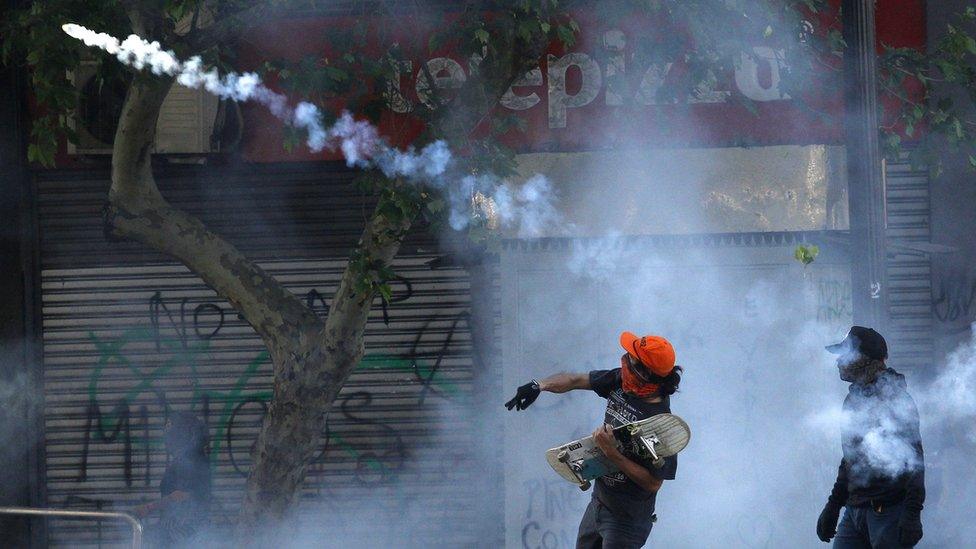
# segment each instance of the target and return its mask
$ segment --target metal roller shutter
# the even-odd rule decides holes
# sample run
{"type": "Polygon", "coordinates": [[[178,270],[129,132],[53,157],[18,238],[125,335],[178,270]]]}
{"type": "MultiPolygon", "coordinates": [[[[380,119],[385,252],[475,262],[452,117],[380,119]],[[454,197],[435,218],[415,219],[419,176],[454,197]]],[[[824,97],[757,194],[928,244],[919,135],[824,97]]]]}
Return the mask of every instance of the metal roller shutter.
{"type": "MultiPolygon", "coordinates": [[[[100,233],[99,211],[107,183],[99,174],[53,174],[38,182],[39,221],[41,226],[47,504],[60,507],[124,509],[158,495],[158,485],[167,460],[159,438],[166,410],[195,410],[209,425],[214,499],[214,523],[228,527],[239,509],[250,450],[271,392],[270,366],[260,340],[230,306],[186,269],[131,243],[106,243],[100,233]]],[[[431,267],[434,256],[422,236],[413,238],[394,265],[398,275],[391,304],[373,308],[367,330],[367,356],[342,391],[329,415],[325,440],[306,481],[304,513],[316,513],[313,520],[333,541],[376,538],[377,524],[405,545],[474,544],[474,493],[463,488],[472,484],[474,433],[467,427],[472,411],[472,350],[469,321],[470,289],[468,273],[459,267],[431,267]]],[[[369,207],[350,184],[348,172],[277,168],[278,172],[238,171],[218,182],[202,169],[182,169],[161,180],[162,191],[174,204],[188,206],[253,257],[322,315],[345,267],[344,255],[361,229],[360,220],[369,207]],[[194,201],[207,193],[221,193],[213,208],[203,211],[194,201]]],[[[124,539],[125,529],[57,520],[51,526],[51,545],[98,545],[124,539]]]]}
{"type": "Polygon", "coordinates": [[[885,334],[890,346],[891,364],[897,369],[910,372],[918,372],[930,366],[934,353],[932,313],[931,264],[925,244],[930,243],[930,207],[927,172],[913,169],[906,163],[888,163],[886,171],[886,209],[888,249],[887,273],[889,288],[889,333],[885,334]]]}

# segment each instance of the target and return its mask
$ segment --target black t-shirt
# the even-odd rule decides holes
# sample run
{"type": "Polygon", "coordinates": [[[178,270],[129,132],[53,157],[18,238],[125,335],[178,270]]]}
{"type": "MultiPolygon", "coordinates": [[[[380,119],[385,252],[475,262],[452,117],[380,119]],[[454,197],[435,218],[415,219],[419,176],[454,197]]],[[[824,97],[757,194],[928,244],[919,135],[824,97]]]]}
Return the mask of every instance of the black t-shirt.
{"type": "MultiPolygon", "coordinates": [[[[621,372],[618,368],[611,370],[594,370],[589,373],[590,387],[598,395],[608,400],[604,422],[614,428],[663,413],[670,413],[669,397],[664,397],[660,403],[649,403],[622,390],[621,372]]],[[[632,481],[622,471],[596,479],[593,495],[615,515],[647,521],[654,512],[656,493],[648,492],[632,481]]],[[[664,465],[658,468],[653,465],[651,460],[627,454],[628,458],[643,466],[655,477],[662,480],[670,480],[675,478],[677,463],[676,455],[664,458],[664,465]]]]}

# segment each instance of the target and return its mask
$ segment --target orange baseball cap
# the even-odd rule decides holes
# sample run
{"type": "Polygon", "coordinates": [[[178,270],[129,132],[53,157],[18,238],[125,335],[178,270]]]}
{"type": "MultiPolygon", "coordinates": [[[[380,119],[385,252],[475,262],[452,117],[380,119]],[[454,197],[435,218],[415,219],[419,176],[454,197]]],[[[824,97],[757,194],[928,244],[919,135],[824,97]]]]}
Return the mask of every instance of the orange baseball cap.
{"type": "Polygon", "coordinates": [[[669,341],[663,337],[651,335],[639,337],[632,333],[624,331],[620,337],[620,344],[629,354],[638,360],[653,373],[659,376],[666,376],[671,373],[675,365],[675,352],[669,341]]]}

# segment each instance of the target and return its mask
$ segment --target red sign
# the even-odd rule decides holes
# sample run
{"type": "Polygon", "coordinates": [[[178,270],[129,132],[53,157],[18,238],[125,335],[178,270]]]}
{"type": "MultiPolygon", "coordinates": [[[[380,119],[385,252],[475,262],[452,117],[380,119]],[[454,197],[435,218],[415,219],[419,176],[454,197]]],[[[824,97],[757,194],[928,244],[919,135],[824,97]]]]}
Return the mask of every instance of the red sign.
{"type": "MultiPolygon", "coordinates": [[[[824,68],[824,77],[833,72],[833,85],[823,90],[826,79],[811,78],[802,105],[781,90],[782,55],[774,40],[754,46],[752,55],[744,55],[729,74],[720,74],[687,97],[664,101],[657,93],[669,79],[681,76],[683,66],[635,63],[635,52],[639,26],[649,24],[646,20],[607,25],[584,13],[574,16],[582,28],[576,44],[567,51],[554,44],[534,69],[514,83],[497,108],[519,116],[525,123],[526,132],[510,131],[505,140],[519,151],[573,151],[636,147],[712,147],[716,146],[839,143],[842,139],[840,86],[835,70],[824,68]]],[[[431,102],[428,70],[440,95],[447,95],[467,79],[478,62],[441,52],[434,56],[418,56],[402,63],[400,74],[385,96],[387,109],[382,116],[379,130],[396,146],[406,146],[421,130],[420,124],[410,113],[420,102],[431,102]]],[[[342,54],[331,50],[328,29],[346,28],[354,22],[346,18],[309,18],[277,21],[246,37],[241,57],[255,66],[266,60],[283,59],[295,60],[310,54],[326,57],[342,54]]],[[[283,124],[256,104],[245,107],[245,156],[252,161],[338,159],[335,153],[312,154],[302,146],[290,153],[283,150],[283,124]]],[[[878,0],[877,32],[879,44],[924,48],[924,6],[922,0],[878,0]]],[[[406,22],[396,30],[403,42],[426,44],[426,31],[406,22]]]]}

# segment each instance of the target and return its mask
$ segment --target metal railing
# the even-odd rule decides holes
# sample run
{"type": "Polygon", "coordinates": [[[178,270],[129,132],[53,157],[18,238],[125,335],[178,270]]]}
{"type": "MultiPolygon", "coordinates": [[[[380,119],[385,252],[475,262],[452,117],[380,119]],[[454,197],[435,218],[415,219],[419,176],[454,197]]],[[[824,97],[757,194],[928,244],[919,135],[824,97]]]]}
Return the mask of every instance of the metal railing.
{"type": "Polygon", "coordinates": [[[72,518],[105,519],[121,519],[129,522],[132,528],[132,549],[141,549],[142,545],[143,529],[142,523],[134,516],[125,512],[111,512],[58,509],[17,507],[0,507],[0,514],[36,516],[50,516],[72,518]]]}

